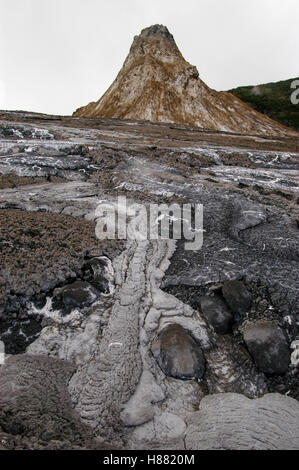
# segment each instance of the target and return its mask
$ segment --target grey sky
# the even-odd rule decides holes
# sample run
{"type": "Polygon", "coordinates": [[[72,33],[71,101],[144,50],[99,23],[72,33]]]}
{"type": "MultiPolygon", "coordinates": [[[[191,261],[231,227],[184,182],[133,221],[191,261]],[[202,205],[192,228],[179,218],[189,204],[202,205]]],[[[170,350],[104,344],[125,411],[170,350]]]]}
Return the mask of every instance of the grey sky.
{"type": "Polygon", "coordinates": [[[201,77],[210,87],[220,90],[248,84],[255,84],[281,80],[298,76],[299,50],[299,0],[0,0],[0,109],[19,109],[58,114],[70,114],[78,107],[97,100],[104,93],[115,77],[125,59],[134,36],[145,27],[158,23],[166,25],[173,35],[185,59],[198,68],[201,77]]]}

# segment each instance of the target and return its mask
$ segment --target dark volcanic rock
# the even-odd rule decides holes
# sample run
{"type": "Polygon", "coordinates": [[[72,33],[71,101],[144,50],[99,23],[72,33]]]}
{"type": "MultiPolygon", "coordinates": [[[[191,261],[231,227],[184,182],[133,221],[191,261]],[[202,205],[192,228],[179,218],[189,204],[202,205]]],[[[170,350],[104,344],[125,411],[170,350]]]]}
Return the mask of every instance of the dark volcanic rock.
{"type": "Polygon", "coordinates": [[[75,274],[84,263],[84,257],[87,252],[99,244],[94,233],[94,224],[68,216],[48,213],[24,211],[18,210],[0,210],[0,275],[4,280],[1,294],[7,298],[11,298],[15,294],[32,296],[49,290],[59,283],[63,283],[67,278],[76,277],[75,274]]]}
{"type": "Polygon", "coordinates": [[[0,323],[0,335],[1,339],[5,345],[5,350],[6,354],[19,354],[25,351],[28,345],[32,343],[39,335],[42,328],[40,319],[37,317],[26,315],[25,318],[2,320],[0,323]]]}
{"type": "Polygon", "coordinates": [[[288,368],[290,360],[290,351],[286,337],[281,328],[269,321],[260,321],[254,324],[244,327],[244,340],[259,369],[268,374],[282,374],[286,372],[288,368]]]}
{"type": "Polygon", "coordinates": [[[91,440],[88,442],[82,442],[82,444],[75,444],[69,440],[59,440],[55,439],[47,440],[48,439],[43,440],[35,436],[27,436],[8,434],[0,431],[0,450],[45,450],[49,451],[56,450],[124,450],[107,443],[100,442],[97,440],[91,440]]]}
{"type": "Polygon", "coordinates": [[[78,415],[72,408],[71,401],[67,388],[67,384],[74,370],[70,363],[54,358],[40,356],[16,355],[8,358],[0,370],[0,427],[7,433],[16,435],[37,436],[43,440],[69,440],[80,445],[93,436],[87,425],[82,423],[78,415]]]}
{"type": "Polygon", "coordinates": [[[205,380],[210,394],[229,392],[241,393],[249,398],[255,398],[264,394],[267,390],[267,386],[264,374],[258,370],[246,348],[239,344],[234,339],[234,335],[222,335],[217,337],[215,346],[205,351],[206,367],[205,380]]]}
{"type": "Polygon", "coordinates": [[[72,309],[88,307],[90,305],[100,296],[100,292],[90,284],[87,282],[78,280],[71,284],[65,286],[59,289],[55,289],[53,299],[53,308],[61,308],[66,312],[64,313],[69,313],[72,309]]]}
{"type": "Polygon", "coordinates": [[[34,296],[32,299],[34,305],[37,309],[41,309],[45,306],[46,302],[46,296],[42,294],[41,294],[34,296]]]}
{"type": "Polygon", "coordinates": [[[93,250],[97,250],[97,256],[105,254],[112,258],[122,243],[114,240],[98,240],[95,235],[95,223],[66,215],[18,210],[0,210],[0,279],[1,285],[0,302],[6,310],[19,311],[21,306],[21,300],[49,292],[57,286],[62,286],[71,280],[80,277],[81,269],[86,262],[85,257],[93,250]]]}
{"type": "Polygon", "coordinates": [[[179,324],[172,324],[161,331],[152,344],[152,351],[159,365],[165,374],[180,379],[202,378],[205,370],[205,360],[199,345],[196,342],[179,324]]]}
{"type": "Polygon", "coordinates": [[[247,312],[250,308],[252,304],[252,299],[251,295],[241,281],[233,280],[235,281],[229,281],[225,282],[222,288],[222,292],[224,297],[234,314],[243,314],[247,312]]]}
{"type": "MultiPolygon", "coordinates": [[[[121,243],[115,240],[98,241],[94,232],[95,223],[66,215],[18,210],[0,210],[0,314],[1,318],[0,331],[0,338],[5,344],[6,352],[10,354],[19,354],[25,352],[27,346],[33,342],[39,334],[41,329],[40,323],[41,319],[32,310],[31,301],[38,310],[43,307],[47,296],[51,296],[54,288],[66,285],[82,276],[82,268],[86,262],[86,257],[95,251],[98,257],[104,254],[112,258],[116,254],[121,243]]],[[[89,291],[95,293],[97,289],[93,288],[89,291]]]]}
{"type": "Polygon", "coordinates": [[[215,332],[219,334],[227,334],[230,330],[233,319],[233,315],[232,314],[225,303],[220,297],[215,297],[204,296],[200,298],[200,303],[202,312],[209,325],[214,328],[215,332]]]}
{"type": "Polygon", "coordinates": [[[97,258],[93,258],[85,263],[82,269],[84,274],[83,275],[85,280],[89,282],[102,292],[109,293],[109,282],[107,278],[106,269],[107,263],[102,259],[97,258]]]}

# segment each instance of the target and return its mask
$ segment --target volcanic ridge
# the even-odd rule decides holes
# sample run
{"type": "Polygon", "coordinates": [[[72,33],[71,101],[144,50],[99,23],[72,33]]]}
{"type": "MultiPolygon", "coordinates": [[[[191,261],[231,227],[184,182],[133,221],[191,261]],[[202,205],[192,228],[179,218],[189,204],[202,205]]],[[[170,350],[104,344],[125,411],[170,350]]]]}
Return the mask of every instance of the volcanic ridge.
{"type": "Polygon", "coordinates": [[[77,117],[110,118],[145,120],[156,122],[174,123],[211,130],[232,132],[244,134],[275,135],[281,136],[296,135],[295,131],[256,111],[232,94],[227,92],[218,92],[208,87],[200,78],[197,68],[186,61],[179,50],[173,37],[164,25],[154,25],[142,30],[140,35],[135,36],[129,53],[121,69],[113,83],[100,99],[76,110],[73,115],[77,117]]]}

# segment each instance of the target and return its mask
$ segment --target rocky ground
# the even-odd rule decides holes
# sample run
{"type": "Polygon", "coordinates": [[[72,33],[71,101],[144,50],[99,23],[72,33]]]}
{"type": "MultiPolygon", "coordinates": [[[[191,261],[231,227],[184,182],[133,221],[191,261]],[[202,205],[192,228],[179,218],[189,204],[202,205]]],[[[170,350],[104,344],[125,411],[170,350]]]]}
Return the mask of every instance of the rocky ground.
{"type": "Polygon", "coordinates": [[[0,315],[0,339],[5,345],[6,359],[0,370],[0,446],[4,449],[118,448],[147,449],[299,449],[298,363],[299,357],[298,310],[298,176],[299,138],[248,136],[138,121],[60,117],[21,112],[2,112],[0,116],[0,315]],[[203,203],[203,247],[198,251],[185,250],[184,240],[98,240],[95,235],[98,202],[113,202],[118,195],[126,196],[128,203],[203,203]]]}

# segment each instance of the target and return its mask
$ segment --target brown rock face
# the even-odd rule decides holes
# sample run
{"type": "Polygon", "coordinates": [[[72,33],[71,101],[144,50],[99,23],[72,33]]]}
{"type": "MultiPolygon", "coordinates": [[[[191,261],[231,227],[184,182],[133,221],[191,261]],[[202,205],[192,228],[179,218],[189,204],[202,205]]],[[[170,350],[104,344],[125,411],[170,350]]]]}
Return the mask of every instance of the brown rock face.
{"type": "Polygon", "coordinates": [[[213,91],[200,79],[196,67],[189,64],[182,56],[172,36],[166,27],[161,25],[155,25],[143,30],[140,35],[135,37],[129,53],[122,68],[111,86],[100,99],[76,110],[73,116],[82,117],[105,117],[127,119],[135,119],[182,124],[213,130],[228,131],[244,134],[279,135],[298,135],[296,132],[284,126],[257,112],[230,93],[213,91]]]}

